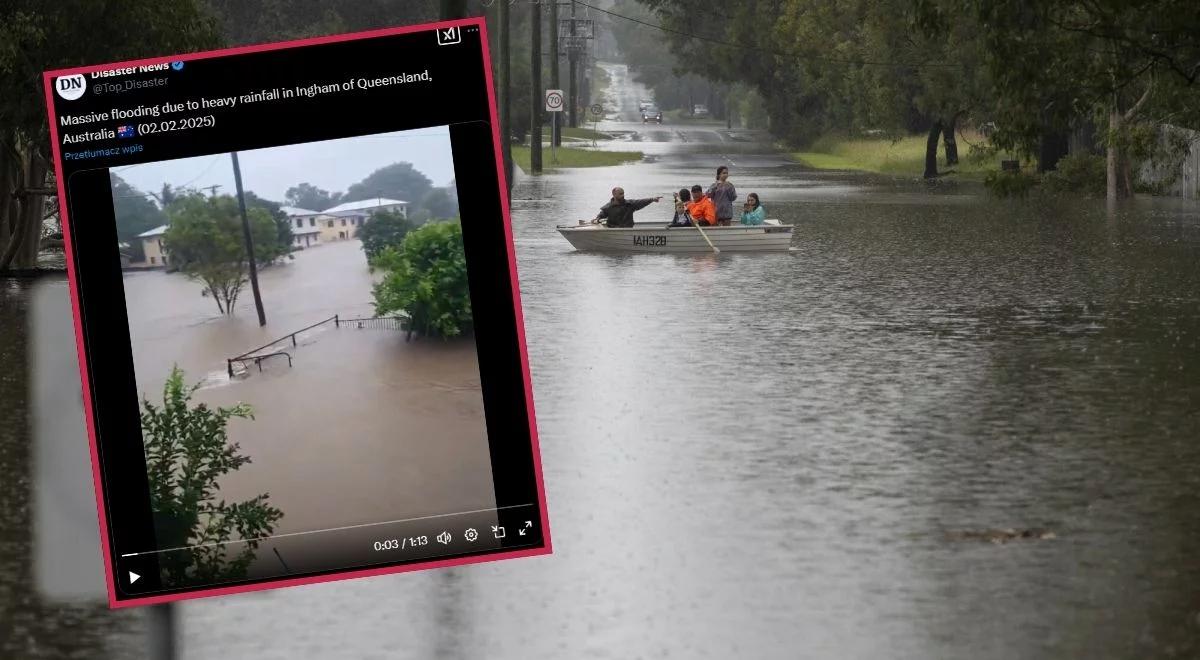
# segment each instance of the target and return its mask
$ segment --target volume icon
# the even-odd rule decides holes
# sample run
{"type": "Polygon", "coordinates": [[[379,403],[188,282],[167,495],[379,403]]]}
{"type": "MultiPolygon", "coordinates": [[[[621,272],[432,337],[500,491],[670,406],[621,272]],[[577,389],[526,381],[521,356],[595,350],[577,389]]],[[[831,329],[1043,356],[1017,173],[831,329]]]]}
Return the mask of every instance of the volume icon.
{"type": "Polygon", "coordinates": [[[437,541],[445,545],[449,544],[452,538],[449,532],[444,531],[436,537],[437,541]]]}

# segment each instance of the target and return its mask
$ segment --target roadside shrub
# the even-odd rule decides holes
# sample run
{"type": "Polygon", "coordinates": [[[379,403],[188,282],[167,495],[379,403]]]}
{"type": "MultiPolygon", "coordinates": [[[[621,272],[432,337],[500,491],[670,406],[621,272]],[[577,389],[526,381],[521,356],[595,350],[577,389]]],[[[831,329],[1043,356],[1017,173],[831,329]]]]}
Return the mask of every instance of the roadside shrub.
{"type": "Polygon", "coordinates": [[[1091,196],[1103,196],[1106,191],[1106,162],[1103,156],[1088,154],[1071,154],[1060,159],[1055,170],[1045,173],[1043,177],[1045,189],[1053,193],[1079,193],[1091,196]]]}
{"type": "Polygon", "coordinates": [[[461,226],[457,220],[427,224],[408,233],[401,247],[385,249],[375,260],[374,266],[388,272],[385,278],[374,287],[375,310],[378,317],[399,311],[409,315],[408,335],[452,337],[472,332],[473,323],[461,226]]]}
{"type": "Polygon", "coordinates": [[[188,546],[192,550],[161,553],[160,564],[164,583],[174,586],[218,580],[244,578],[259,545],[258,540],[249,540],[230,549],[226,542],[239,539],[257,539],[271,535],[283,512],[267,504],[267,492],[242,502],[228,503],[219,494],[218,478],[250,462],[250,458],[240,454],[238,444],[228,442],[226,427],[231,418],[254,418],[249,405],[211,409],[206,404],[190,405],[191,397],[200,385],[184,386],[182,370],[174,366],[164,386],[161,407],[143,398],[141,418],[142,434],[156,534],[160,547],[168,548],[188,546]]]}
{"type": "Polygon", "coordinates": [[[1025,198],[1034,187],[1038,184],[1039,180],[1037,176],[1021,172],[991,171],[987,175],[984,181],[984,185],[992,195],[1001,198],[1025,198]]]}
{"type": "Polygon", "coordinates": [[[361,242],[369,264],[389,247],[397,247],[401,246],[407,233],[414,227],[414,223],[396,211],[381,211],[372,214],[363,224],[360,228],[357,235],[361,242]]]}

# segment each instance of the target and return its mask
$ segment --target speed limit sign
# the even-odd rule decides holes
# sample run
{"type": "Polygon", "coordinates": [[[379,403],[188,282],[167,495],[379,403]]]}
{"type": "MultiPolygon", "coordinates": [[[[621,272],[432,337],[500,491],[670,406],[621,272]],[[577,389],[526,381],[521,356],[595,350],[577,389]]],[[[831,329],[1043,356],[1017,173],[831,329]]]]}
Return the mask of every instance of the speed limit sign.
{"type": "Polygon", "coordinates": [[[598,116],[603,114],[603,106],[600,104],[593,104],[590,108],[591,114],[598,116]]]}
{"type": "Polygon", "coordinates": [[[545,91],[545,110],[549,112],[562,112],[564,103],[563,98],[563,90],[558,90],[549,89],[545,91]]]}

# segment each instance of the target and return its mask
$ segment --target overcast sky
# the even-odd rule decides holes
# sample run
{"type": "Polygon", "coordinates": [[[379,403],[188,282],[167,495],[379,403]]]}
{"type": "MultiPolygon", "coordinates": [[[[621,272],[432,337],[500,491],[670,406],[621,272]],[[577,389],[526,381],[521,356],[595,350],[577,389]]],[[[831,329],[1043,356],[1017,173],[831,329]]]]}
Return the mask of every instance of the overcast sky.
{"type": "MultiPolygon", "coordinates": [[[[238,152],[244,188],[272,201],[283,202],[286,190],[304,181],[331,192],[341,192],[379,168],[398,162],[410,162],[437,186],[446,186],[454,177],[448,126],[436,127],[238,152]]],[[[114,172],[138,190],[158,192],[165,182],[175,187],[192,187],[197,189],[219,184],[218,194],[234,194],[236,190],[229,153],[218,154],[114,168],[114,172]]]]}

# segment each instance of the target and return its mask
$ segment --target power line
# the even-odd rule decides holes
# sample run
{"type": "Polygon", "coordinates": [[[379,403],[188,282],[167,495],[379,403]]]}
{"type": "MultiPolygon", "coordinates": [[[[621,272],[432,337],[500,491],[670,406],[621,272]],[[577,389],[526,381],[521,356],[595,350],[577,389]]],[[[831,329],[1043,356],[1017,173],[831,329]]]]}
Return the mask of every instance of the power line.
{"type": "Polygon", "coordinates": [[[872,66],[883,66],[907,68],[929,67],[948,68],[956,68],[961,65],[949,63],[919,63],[867,60],[856,60],[780,51],[762,47],[741,45],[722,41],[644,21],[607,10],[576,0],[577,4],[594,9],[605,14],[664,32],[677,34],[692,39],[700,40],[707,44],[717,45],[739,50],[769,53],[769,54],[840,64],[872,66]]]}
{"type": "Polygon", "coordinates": [[[196,176],[187,182],[177,187],[183,189],[196,181],[208,173],[220,158],[226,154],[216,154],[207,166],[196,176]]]}

